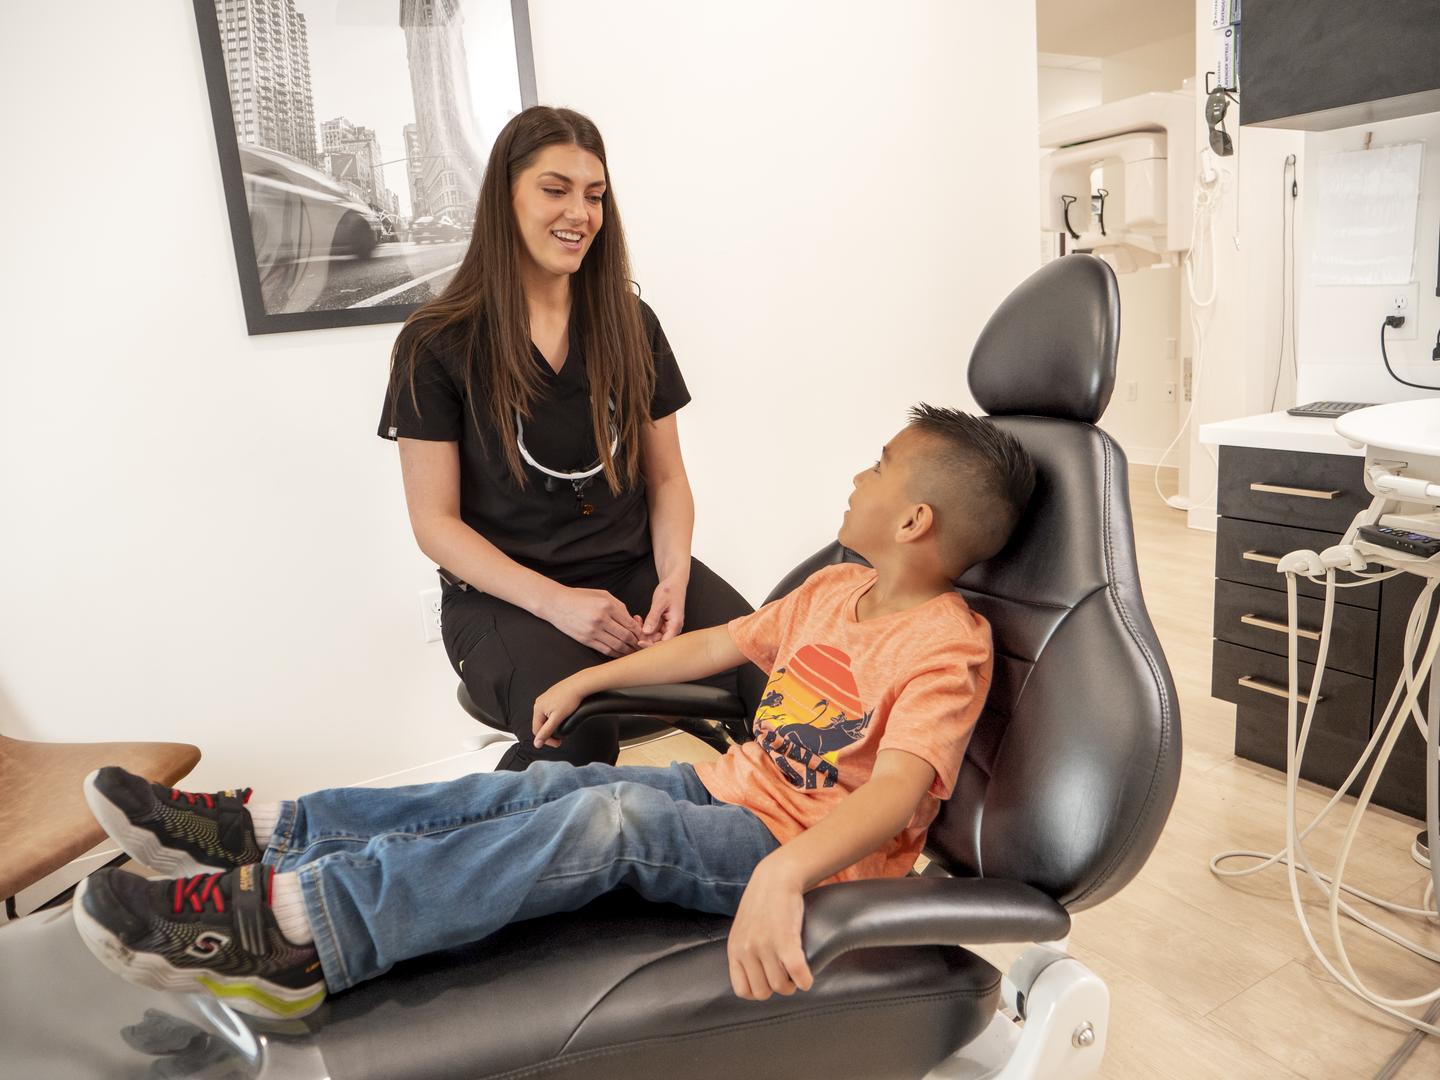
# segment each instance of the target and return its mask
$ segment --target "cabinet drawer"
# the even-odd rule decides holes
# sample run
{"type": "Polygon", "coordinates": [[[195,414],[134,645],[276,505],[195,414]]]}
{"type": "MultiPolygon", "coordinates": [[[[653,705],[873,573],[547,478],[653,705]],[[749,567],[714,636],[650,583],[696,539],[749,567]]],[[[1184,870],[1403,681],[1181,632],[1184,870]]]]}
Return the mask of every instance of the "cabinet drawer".
{"type": "MultiPolygon", "coordinates": [[[[1287,659],[1281,656],[1217,640],[1213,643],[1212,696],[1246,707],[1251,711],[1279,717],[1283,723],[1287,705],[1287,659]]],[[[1320,692],[1322,697],[1315,714],[1315,729],[1364,740],[1369,737],[1373,687],[1372,681],[1327,666],[1320,692]]],[[[1302,698],[1308,695],[1315,668],[1302,662],[1299,666],[1299,687],[1302,698]]],[[[1303,721],[1305,705],[1301,702],[1299,720],[1303,721]]]]}
{"type": "MultiPolygon", "coordinates": [[[[1381,583],[1381,617],[1378,634],[1375,678],[1377,686],[1372,722],[1378,722],[1403,671],[1405,655],[1404,642],[1405,632],[1416,601],[1425,583],[1415,574],[1402,574],[1381,583]]],[[[1422,707],[1430,700],[1432,675],[1425,673],[1420,700],[1422,707]]],[[[1432,611],[1431,616],[1422,630],[1422,644],[1434,626],[1436,613],[1432,611]]],[[[1414,754],[1422,754],[1418,732],[1413,726],[1408,734],[1416,734],[1414,754]]],[[[1403,736],[1396,750],[1407,743],[1403,736]]]]}
{"type": "MultiPolygon", "coordinates": [[[[1288,615],[1286,595],[1249,585],[1216,580],[1213,636],[1225,641],[1284,656],[1288,655],[1288,615]]],[[[1336,604],[1326,667],[1374,679],[1376,643],[1376,612],[1360,608],[1343,607],[1336,604]]],[[[1299,597],[1297,607],[1299,635],[1297,639],[1299,659],[1312,665],[1316,659],[1323,620],[1324,601],[1299,597]]]]}
{"type": "MultiPolygon", "coordinates": [[[[1423,818],[1425,812],[1424,757],[1405,752],[1405,743],[1412,736],[1420,742],[1412,723],[1382,773],[1373,795],[1374,804],[1417,818],[1423,818]]],[[[1368,740],[1337,735],[1317,728],[1311,735],[1300,768],[1300,777],[1335,791],[1349,774],[1365,747],[1368,740]]],[[[1236,717],[1235,754],[1283,772],[1286,767],[1285,718],[1239,706],[1236,717]]],[[[1358,796],[1369,771],[1368,766],[1348,789],[1347,794],[1358,796]]]]}
{"type": "MultiPolygon", "coordinates": [[[[1216,577],[1277,591],[1284,595],[1286,578],[1275,570],[1278,558],[1292,551],[1306,549],[1318,552],[1339,542],[1341,534],[1297,528],[1233,518],[1221,518],[1217,525],[1216,552],[1216,577]]],[[[1337,589],[1336,604],[1374,609],[1378,608],[1381,591],[1380,586],[1373,584],[1354,588],[1337,589]]],[[[1325,588],[1302,577],[1297,579],[1298,593],[1303,596],[1324,598],[1325,588]]],[[[1354,581],[1353,575],[1343,572],[1336,574],[1337,582],[1354,581]]]]}
{"type": "MultiPolygon", "coordinates": [[[[1335,791],[1353,769],[1367,743],[1367,739],[1335,734],[1316,727],[1307,742],[1305,755],[1300,764],[1300,777],[1335,791]]],[[[1284,716],[1242,707],[1236,709],[1235,755],[1284,772],[1287,766],[1286,721],[1284,716]]],[[[1347,794],[1358,796],[1367,775],[1363,772],[1347,789],[1347,794]]]]}
{"type": "Polygon", "coordinates": [[[1227,446],[1220,447],[1218,509],[1221,516],[1343,533],[1354,516],[1371,501],[1364,485],[1362,456],[1328,455],[1227,446]]]}

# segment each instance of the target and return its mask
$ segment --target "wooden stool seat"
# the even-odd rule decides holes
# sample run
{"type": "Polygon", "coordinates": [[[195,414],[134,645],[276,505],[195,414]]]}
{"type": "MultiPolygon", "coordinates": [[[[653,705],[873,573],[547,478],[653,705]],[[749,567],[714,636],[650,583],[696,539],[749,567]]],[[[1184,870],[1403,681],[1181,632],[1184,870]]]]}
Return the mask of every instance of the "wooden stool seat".
{"type": "Polygon", "coordinates": [[[99,844],[106,836],[83,798],[81,783],[89,772],[106,765],[117,765],[161,784],[173,784],[190,772],[201,757],[198,747],[186,744],[154,742],[57,743],[19,740],[0,735],[0,898],[9,898],[99,844]]]}

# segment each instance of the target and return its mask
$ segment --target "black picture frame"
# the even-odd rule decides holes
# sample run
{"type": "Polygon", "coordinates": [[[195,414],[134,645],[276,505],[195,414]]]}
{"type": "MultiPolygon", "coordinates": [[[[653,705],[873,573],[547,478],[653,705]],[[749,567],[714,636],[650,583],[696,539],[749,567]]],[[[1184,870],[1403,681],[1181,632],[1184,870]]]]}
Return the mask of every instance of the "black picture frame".
{"type": "MultiPolygon", "coordinates": [[[[247,196],[246,178],[232,104],[224,42],[215,0],[194,0],[198,34],[247,328],[249,335],[271,334],[403,321],[420,303],[375,303],[370,306],[313,307],[305,310],[268,311],[247,196]]],[[[527,0],[509,0],[521,109],[537,103],[527,0]]],[[[296,275],[308,274],[304,258],[290,261],[296,275]]],[[[374,230],[384,228],[375,224],[375,215],[367,215],[374,230]]],[[[340,235],[338,226],[332,234],[332,241],[340,235]]],[[[451,0],[458,8],[464,0],[451,0]]],[[[246,151],[254,153],[255,147],[246,145],[246,151]]],[[[328,267],[314,272],[328,274],[328,267]]],[[[297,168],[307,164],[299,160],[297,168]]]]}

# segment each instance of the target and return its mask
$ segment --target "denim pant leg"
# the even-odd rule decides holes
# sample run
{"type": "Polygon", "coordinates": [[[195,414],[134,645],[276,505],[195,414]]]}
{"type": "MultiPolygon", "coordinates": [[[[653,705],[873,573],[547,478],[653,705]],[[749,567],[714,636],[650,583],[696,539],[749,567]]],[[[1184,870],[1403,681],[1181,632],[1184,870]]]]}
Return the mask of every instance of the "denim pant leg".
{"type": "Polygon", "coordinates": [[[447,783],[394,789],[334,789],[284,804],[265,859],[279,871],[296,871],[328,987],[337,991],[384,972],[399,960],[480,939],[513,921],[576,908],[625,884],[647,898],[718,913],[734,912],[755,865],[779,844],[750,811],[713,800],[688,765],[654,768],[538,763],[524,772],[484,773],[447,783]]]}

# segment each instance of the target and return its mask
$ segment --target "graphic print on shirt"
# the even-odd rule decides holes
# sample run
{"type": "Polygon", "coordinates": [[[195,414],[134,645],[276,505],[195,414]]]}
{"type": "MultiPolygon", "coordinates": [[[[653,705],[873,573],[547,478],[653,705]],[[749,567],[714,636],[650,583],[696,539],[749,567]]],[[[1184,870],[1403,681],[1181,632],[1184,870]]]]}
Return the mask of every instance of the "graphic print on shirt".
{"type": "Polygon", "coordinates": [[[771,761],[792,786],[803,789],[829,788],[835,786],[840,776],[837,760],[839,751],[861,739],[874,711],[864,711],[851,669],[850,657],[835,646],[808,644],[798,649],[786,664],[774,670],[757,710],[754,727],[755,737],[771,761]]]}

